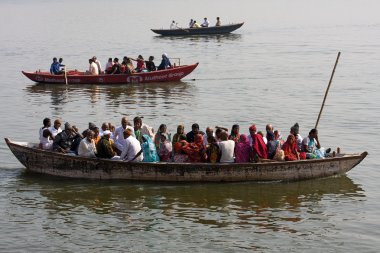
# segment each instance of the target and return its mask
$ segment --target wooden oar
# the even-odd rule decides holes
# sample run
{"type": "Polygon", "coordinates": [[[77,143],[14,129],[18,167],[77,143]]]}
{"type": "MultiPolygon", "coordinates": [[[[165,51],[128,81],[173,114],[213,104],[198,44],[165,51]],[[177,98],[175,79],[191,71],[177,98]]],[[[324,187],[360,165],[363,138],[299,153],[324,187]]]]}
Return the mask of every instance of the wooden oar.
{"type": "Polygon", "coordinates": [[[332,81],[335,71],[337,65],[341,52],[338,52],[337,58],[331,75],[327,88],[325,94],[318,117],[317,122],[316,120],[315,128],[317,128],[319,122],[324,106],[330,86],[332,82],[332,81]]]}
{"type": "Polygon", "coordinates": [[[67,74],[66,68],[67,66],[66,67],[65,65],[64,70],[65,84],[68,85],[67,74]]]}

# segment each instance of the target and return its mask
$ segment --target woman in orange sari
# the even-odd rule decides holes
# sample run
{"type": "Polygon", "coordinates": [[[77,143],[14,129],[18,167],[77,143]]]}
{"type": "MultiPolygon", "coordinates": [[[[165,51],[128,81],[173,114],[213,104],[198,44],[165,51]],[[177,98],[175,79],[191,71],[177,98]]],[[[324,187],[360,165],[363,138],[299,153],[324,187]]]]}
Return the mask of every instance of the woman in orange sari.
{"type": "Polygon", "coordinates": [[[191,162],[205,162],[206,160],[206,150],[204,146],[203,137],[201,134],[196,134],[194,138],[194,142],[184,147],[183,146],[183,150],[188,156],[188,161],[191,162]]]}
{"type": "Polygon", "coordinates": [[[287,139],[287,141],[283,144],[282,148],[284,152],[286,162],[287,161],[301,160],[300,159],[299,154],[297,150],[297,144],[294,135],[290,134],[287,139]]]}

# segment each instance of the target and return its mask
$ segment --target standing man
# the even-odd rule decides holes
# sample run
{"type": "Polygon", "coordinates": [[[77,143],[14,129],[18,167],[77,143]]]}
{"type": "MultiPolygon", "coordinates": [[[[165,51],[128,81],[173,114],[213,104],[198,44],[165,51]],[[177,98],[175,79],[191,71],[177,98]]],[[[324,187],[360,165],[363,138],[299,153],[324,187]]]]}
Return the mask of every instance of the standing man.
{"type": "Polygon", "coordinates": [[[134,128],[130,125],[128,121],[128,116],[127,118],[126,116],[121,119],[121,126],[115,129],[114,138],[115,145],[117,149],[118,154],[120,154],[122,151],[125,143],[124,132],[126,129],[130,129],[132,132],[131,136],[135,137],[134,132],[134,128]]]}
{"type": "Polygon", "coordinates": [[[101,74],[102,72],[102,70],[100,62],[98,61],[96,56],[93,56],[92,59],[97,66],[98,68],[98,73],[101,74]]]}

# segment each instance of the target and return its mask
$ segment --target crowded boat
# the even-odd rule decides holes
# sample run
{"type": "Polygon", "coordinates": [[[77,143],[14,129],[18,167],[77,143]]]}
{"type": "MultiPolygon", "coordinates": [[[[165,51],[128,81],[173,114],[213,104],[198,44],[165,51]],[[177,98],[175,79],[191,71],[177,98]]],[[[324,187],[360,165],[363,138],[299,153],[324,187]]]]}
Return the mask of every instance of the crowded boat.
{"type": "Polygon", "coordinates": [[[66,155],[119,160],[130,162],[166,162],[189,163],[240,163],[282,161],[291,161],[307,159],[322,159],[329,156],[335,156],[335,151],[330,153],[331,149],[324,149],[319,142],[317,129],[311,129],[306,137],[302,138],[299,132],[299,124],[295,123],[290,129],[288,136],[283,139],[280,132],[270,124],[265,125],[265,133],[259,130],[254,123],[248,129],[248,134],[241,133],[239,125],[235,123],[230,129],[219,126],[206,128],[204,133],[197,123],[192,124],[191,130],[186,133],[184,125],[178,125],[176,133],[172,136],[165,124],[161,124],[156,131],[151,127],[143,122],[143,117],[136,116],[131,123],[128,117],[122,117],[119,127],[104,121],[99,128],[95,123],[90,123],[84,131],[80,131],[76,126],[66,122],[62,125],[62,121],[58,118],[52,123],[48,117],[43,120],[43,125],[39,130],[39,149],[62,153],[66,155]]]}

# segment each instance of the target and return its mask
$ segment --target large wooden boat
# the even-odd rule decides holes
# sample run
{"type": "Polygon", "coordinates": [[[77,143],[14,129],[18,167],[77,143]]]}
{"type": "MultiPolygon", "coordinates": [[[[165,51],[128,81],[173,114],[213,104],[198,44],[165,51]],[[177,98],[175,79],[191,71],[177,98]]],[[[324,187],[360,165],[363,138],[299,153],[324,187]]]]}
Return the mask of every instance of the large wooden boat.
{"type": "Polygon", "coordinates": [[[322,159],[294,161],[250,163],[231,163],[233,164],[221,163],[214,164],[206,163],[171,163],[161,162],[157,163],[127,162],[107,159],[89,158],[67,155],[39,149],[32,144],[28,143],[14,142],[5,138],[6,143],[15,156],[29,171],[56,176],[74,178],[99,179],[120,179],[146,181],[156,181],[163,182],[167,181],[176,182],[227,182],[250,181],[291,181],[326,177],[346,173],[361,162],[367,155],[367,151],[360,154],[338,154],[334,157],[322,159]]]}
{"type": "Polygon", "coordinates": [[[28,72],[22,71],[23,74],[31,80],[38,83],[46,83],[69,84],[117,84],[140,83],[161,82],[165,82],[178,81],[191,73],[198,65],[198,63],[194,63],[196,64],[178,66],[171,68],[163,70],[148,72],[135,73],[129,74],[120,74],[110,75],[106,74],[96,75],[90,75],[85,72],[77,71],[69,71],[65,74],[57,75],[53,75],[48,72],[43,72],[39,71],[33,72],[28,72]]]}
{"type": "Polygon", "coordinates": [[[222,34],[230,33],[241,27],[244,23],[244,22],[240,23],[218,26],[203,27],[197,28],[188,28],[166,29],[151,29],[154,33],[159,34],[163,36],[180,36],[201,35],[222,34]]]}

